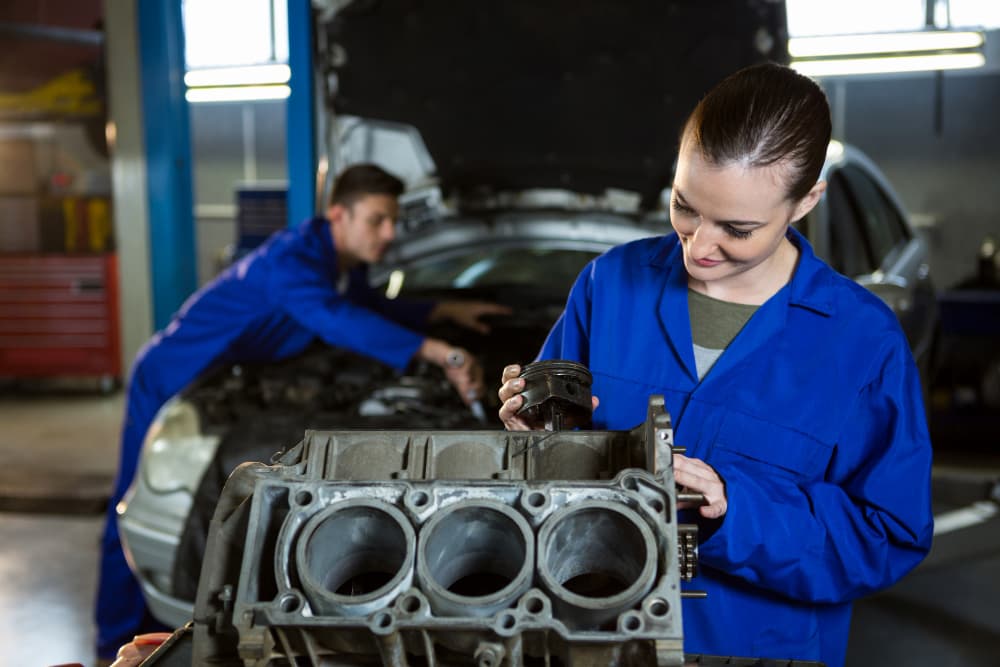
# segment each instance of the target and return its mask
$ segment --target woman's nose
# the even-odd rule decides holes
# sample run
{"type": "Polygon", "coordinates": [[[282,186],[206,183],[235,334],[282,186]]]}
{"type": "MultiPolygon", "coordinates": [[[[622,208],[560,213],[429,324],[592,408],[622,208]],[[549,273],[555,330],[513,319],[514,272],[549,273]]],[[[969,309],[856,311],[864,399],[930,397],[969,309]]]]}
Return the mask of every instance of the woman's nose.
{"type": "Polygon", "coordinates": [[[699,257],[704,257],[716,247],[716,243],[711,225],[702,222],[696,226],[691,235],[691,251],[699,257]]]}

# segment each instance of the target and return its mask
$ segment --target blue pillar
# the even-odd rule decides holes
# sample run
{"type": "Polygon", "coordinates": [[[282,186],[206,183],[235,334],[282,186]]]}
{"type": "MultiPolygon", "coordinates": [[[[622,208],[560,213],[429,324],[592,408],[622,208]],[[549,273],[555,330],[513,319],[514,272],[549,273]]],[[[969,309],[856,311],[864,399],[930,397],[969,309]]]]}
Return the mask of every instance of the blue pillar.
{"type": "Polygon", "coordinates": [[[288,182],[287,216],[289,226],[293,226],[315,215],[316,145],[313,61],[313,22],[309,0],[288,0],[288,13],[290,84],[291,92],[286,104],[286,147],[288,182]]]}
{"type": "Polygon", "coordinates": [[[184,40],[180,0],[138,0],[138,31],[143,127],[147,172],[147,187],[153,326],[158,329],[166,325],[171,316],[197,287],[189,118],[183,78],[185,69],[184,40]]]}

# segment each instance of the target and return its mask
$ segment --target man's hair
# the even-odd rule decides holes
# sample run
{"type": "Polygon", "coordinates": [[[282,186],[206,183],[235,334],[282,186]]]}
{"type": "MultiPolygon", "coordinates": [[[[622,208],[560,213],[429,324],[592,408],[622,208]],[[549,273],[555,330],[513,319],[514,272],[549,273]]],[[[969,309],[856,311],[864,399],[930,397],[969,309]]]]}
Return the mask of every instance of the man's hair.
{"type": "Polygon", "coordinates": [[[738,163],[748,167],[766,166],[786,161],[791,168],[788,174],[788,198],[795,202],[804,197],[818,180],[831,136],[830,110],[824,93],[815,82],[789,68],[774,64],[760,64],[737,71],[715,86],[698,104],[686,122],[681,138],[695,142],[707,160],[715,165],[738,163]]]}
{"type": "Polygon", "coordinates": [[[367,195],[389,195],[397,198],[405,189],[405,185],[400,179],[374,164],[356,164],[347,168],[340,173],[334,182],[330,198],[330,206],[340,204],[348,209],[358,200],[367,195]]]}

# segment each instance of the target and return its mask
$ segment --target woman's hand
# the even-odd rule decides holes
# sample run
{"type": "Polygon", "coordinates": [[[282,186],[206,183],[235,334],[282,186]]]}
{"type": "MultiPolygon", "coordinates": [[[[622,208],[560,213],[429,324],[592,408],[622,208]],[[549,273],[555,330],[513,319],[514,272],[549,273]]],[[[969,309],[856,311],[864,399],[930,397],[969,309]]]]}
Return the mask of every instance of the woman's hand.
{"type": "Polygon", "coordinates": [[[673,469],[675,482],[689,492],[701,493],[705,498],[706,503],[699,508],[700,514],[706,518],[715,519],[723,517],[727,510],[727,501],[725,483],[715,470],[702,460],[688,457],[680,454],[673,454],[673,469]]]}
{"type": "Polygon", "coordinates": [[[521,365],[513,364],[505,367],[502,374],[501,386],[498,392],[501,403],[499,416],[508,431],[522,431],[531,430],[528,424],[516,414],[523,404],[523,398],[520,394],[524,389],[525,383],[523,379],[518,377],[521,371],[521,365]]]}

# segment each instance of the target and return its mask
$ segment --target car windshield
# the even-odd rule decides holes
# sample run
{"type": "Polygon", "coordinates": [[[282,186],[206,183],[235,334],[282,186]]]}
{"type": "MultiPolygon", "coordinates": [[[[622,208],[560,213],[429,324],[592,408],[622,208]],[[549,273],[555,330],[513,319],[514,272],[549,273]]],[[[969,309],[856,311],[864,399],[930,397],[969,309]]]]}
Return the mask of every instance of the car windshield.
{"type": "Polygon", "coordinates": [[[590,250],[577,250],[513,247],[498,248],[482,248],[423,261],[395,272],[397,277],[390,277],[390,283],[401,280],[403,291],[453,289],[486,288],[508,285],[537,288],[567,293],[584,265],[598,253],[590,250]]]}

